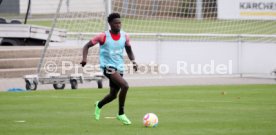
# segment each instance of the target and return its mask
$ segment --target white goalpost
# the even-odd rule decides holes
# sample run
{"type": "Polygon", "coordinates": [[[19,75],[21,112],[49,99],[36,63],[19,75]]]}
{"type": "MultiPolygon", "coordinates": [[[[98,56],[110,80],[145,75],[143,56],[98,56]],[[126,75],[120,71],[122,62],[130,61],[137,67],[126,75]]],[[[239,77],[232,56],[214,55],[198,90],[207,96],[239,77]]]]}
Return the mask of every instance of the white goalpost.
{"type": "Polygon", "coordinates": [[[92,32],[92,35],[102,32],[105,27],[105,4],[102,0],[88,1],[88,0],[80,2],[77,0],[60,0],[56,10],[52,24],[52,28],[50,32],[40,59],[37,69],[37,75],[29,75],[25,76],[26,88],[35,90],[38,84],[53,84],[54,89],[64,89],[66,83],[70,83],[72,89],[78,89],[78,83],[82,83],[86,81],[97,81],[98,88],[103,88],[102,84],[103,76],[101,72],[99,72],[98,59],[98,47],[93,47],[90,51],[88,57],[89,61],[87,66],[83,68],[79,65],[82,58],[82,47],[88,42],[91,37],[91,35],[87,36],[82,33],[88,32],[92,32]],[[65,31],[64,41],[60,42],[51,42],[52,35],[57,34],[55,31],[65,31]],[[96,9],[92,9],[93,5],[96,9]]]}
{"type": "MultiPolygon", "coordinates": [[[[41,6],[39,10],[33,9],[31,14],[40,14],[51,16],[56,16],[46,44],[37,71],[37,77],[35,81],[29,81],[30,85],[36,82],[59,84],[59,86],[53,86],[59,88],[64,88],[64,83],[71,83],[73,89],[75,83],[81,83],[87,80],[102,80],[102,75],[98,74],[99,70],[98,66],[90,67],[89,72],[82,68],[79,63],[81,61],[83,45],[90,40],[92,36],[109,29],[106,19],[107,15],[112,12],[117,12],[121,14],[123,24],[123,30],[129,33],[132,40],[137,41],[156,41],[157,44],[163,41],[192,42],[233,42],[240,43],[245,42],[276,43],[276,14],[275,10],[276,4],[273,0],[263,0],[265,1],[256,0],[249,2],[242,0],[148,0],[59,0],[60,4],[54,0],[48,0],[48,2],[54,2],[53,6],[47,7],[52,9],[42,12],[41,8],[45,1],[37,0],[38,3],[33,4],[41,6]],[[55,30],[65,31],[65,40],[62,42],[51,42],[51,35],[56,34],[55,30]],[[53,7],[58,10],[53,11],[53,7]]],[[[88,64],[97,65],[98,61],[98,52],[99,46],[90,49],[88,64]]],[[[242,64],[241,61],[237,60],[238,67],[242,64]]],[[[242,72],[241,68],[237,68],[237,72],[242,72]]],[[[155,57],[160,57],[158,51],[155,57]]],[[[27,81],[34,77],[27,77],[27,81]]],[[[239,51],[237,58],[241,57],[239,51]]]]}

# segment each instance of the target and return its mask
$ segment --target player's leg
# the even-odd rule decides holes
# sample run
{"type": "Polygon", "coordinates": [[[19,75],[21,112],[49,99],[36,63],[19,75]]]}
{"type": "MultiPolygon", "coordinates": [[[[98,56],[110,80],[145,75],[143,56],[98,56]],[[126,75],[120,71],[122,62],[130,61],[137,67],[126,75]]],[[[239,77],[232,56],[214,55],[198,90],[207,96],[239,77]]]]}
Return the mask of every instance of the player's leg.
{"type": "Polygon", "coordinates": [[[126,116],[124,113],[124,109],[125,103],[127,92],[129,88],[128,84],[124,78],[123,79],[122,75],[117,72],[114,72],[116,73],[110,75],[110,81],[111,81],[115,84],[120,87],[121,90],[119,94],[119,112],[117,118],[119,120],[123,122],[123,124],[131,124],[131,122],[126,116]]]}
{"type": "Polygon", "coordinates": [[[121,88],[115,85],[111,82],[110,83],[110,90],[109,94],[108,94],[98,103],[98,107],[101,108],[106,104],[114,100],[115,99],[116,99],[118,92],[120,89],[121,88]]]}
{"type": "Polygon", "coordinates": [[[113,87],[115,86],[111,87],[110,88],[110,93],[105,96],[101,101],[97,101],[95,104],[95,112],[94,116],[95,114],[95,119],[98,120],[100,119],[100,115],[101,109],[104,105],[114,100],[115,99],[116,99],[118,91],[119,91],[120,87],[116,86],[118,87],[113,87]]]}
{"type": "Polygon", "coordinates": [[[101,108],[106,104],[114,100],[115,99],[116,99],[118,92],[120,89],[120,87],[113,83],[110,79],[110,74],[105,68],[104,73],[104,74],[108,79],[109,77],[109,82],[110,90],[109,94],[106,95],[101,101],[97,101],[95,104],[95,113],[94,113],[96,121],[97,120],[99,120],[100,116],[101,108]]]}
{"type": "Polygon", "coordinates": [[[115,73],[110,75],[110,81],[111,81],[115,84],[120,87],[121,90],[119,94],[119,113],[117,114],[121,115],[124,114],[124,109],[125,101],[127,93],[129,87],[128,84],[122,76],[122,75],[117,72],[115,73]]]}

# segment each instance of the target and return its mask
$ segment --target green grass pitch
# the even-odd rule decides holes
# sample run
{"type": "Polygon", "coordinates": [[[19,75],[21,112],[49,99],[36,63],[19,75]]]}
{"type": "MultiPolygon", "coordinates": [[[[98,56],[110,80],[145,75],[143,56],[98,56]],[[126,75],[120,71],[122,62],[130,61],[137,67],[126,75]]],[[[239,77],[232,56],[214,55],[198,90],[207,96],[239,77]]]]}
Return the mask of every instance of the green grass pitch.
{"type": "Polygon", "coordinates": [[[276,135],[276,85],[238,85],[228,86],[185,86],[163,87],[136,87],[130,88],[127,99],[126,106],[126,113],[131,120],[133,124],[129,126],[124,126],[115,119],[108,119],[104,117],[114,117],[118,109],[118,99],[103,108],[100,121],[95,121],[92,116],[94,109],[93,105],[95,101],[100,99],[108,92],[108,88],[100,90],[96,89],[66,90],[60,91],[51,90],[47,91],[23,92],[18,93],[10,92],[0,92],[0,131],[2,135],[100,135],[170,135],[174,134],[179,135],[276,135]],[[155,128],[144,128],[142,122],[143,115],[149,112],[153,112],[157,114],[159,118],[159,125],[155,128]]]}
{"type": "MultiPolygon", "coordinates": [[[[124,30],[130,33],[136,33],[134,32],[143,33],[181,33],[196,34],[200,33],[201,34],[205,33],[220,34],[265,34],[272,35],[276,33],[276,21],[256,21],[234,20],[230,21],[230,20],[226,21],[222,20],[207,20],[201,21],[203,20],[187,19],[170,19],[166,20],[154,19],[128,19],[124,18],[122,22],[122,26],[124,30]]],[[[105,28],[104,24],[104,20],[86,21],[80,20],[71,20],[70,25],[68,31],[75,32],[102,32],[105,28]],[[87,26],[89,27],[79,27],[80,26],[87,26]]],[[[52,20],[29,20],[28,23],[31,24],[44,26],[51,27],[52,20]]],[[[64,26],[68,25],[68,21],[58,21],[56,28],[64,28],[64,26]]]]}

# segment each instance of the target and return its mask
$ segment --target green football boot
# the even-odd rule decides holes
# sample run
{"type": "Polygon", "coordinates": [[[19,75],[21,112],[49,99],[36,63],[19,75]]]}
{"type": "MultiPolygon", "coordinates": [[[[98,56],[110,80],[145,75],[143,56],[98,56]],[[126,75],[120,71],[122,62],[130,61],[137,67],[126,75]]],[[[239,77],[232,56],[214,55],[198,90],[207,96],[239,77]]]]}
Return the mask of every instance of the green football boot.
{"type": "Polygon", "coordinates": [[[123,115],[117,115],[117,119],[123,123],[125,125],[130,125],[131,123],[131,122],[124,113],[123,115]]]}
{"type": "Polygon", "coordinates": [[[96,120],[99,120],[100,118],[100,114],[101,110],[98,106],[99,101],[98,100],[95,104],[95,111],[94,115],[96,120]]]}

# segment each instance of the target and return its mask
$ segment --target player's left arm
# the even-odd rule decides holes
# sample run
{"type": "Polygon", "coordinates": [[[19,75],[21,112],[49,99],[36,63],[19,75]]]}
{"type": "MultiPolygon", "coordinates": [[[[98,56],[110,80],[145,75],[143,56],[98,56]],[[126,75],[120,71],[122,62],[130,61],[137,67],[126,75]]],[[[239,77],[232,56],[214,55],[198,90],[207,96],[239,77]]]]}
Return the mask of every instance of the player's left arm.
{"type": "Polygon", "coordinates": [[[133,65],[134,70],[137,71],[138,70],[138,66],[136,62],[135,63],[135,58],[134,54],[132,50],[132,48],[130,44],[129,38],[126,34],[126,41],[125,46],[126,52],[133,65]]]}

